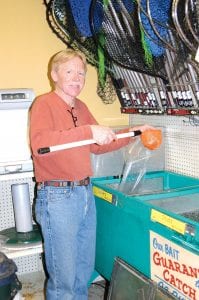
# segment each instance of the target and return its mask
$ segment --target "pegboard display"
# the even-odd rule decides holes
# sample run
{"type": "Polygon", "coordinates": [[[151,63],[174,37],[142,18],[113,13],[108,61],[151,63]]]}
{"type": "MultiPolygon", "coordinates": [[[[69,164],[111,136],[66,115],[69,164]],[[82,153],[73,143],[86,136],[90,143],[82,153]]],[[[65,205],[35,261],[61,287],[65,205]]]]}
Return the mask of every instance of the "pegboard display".
{"type": "Polygon", "coordinates": [[[31,204],[33,203],[34,193],[34,188],[35,184],[32,179],[33,178],[17,178],[17,175],[16,178],[8,179],[4,180],[0,180],[0,231],[15,226],[14,214],[13,207],[11,190],[11,186],[12,184],[23,183],[28,183],[29,187],[30,197],[31,204]]]}
{"type": "MultiPolygon", "coordinates": [[[[14,227],[15,225],[14,213],[12,201],[11,186],[12,184],[23,183],[28,183],[29,187],[31,207],[33,202],[34,196],[34,190],[35,184],[33,181],[32,177],[24,177],[12,174],[7,176],[6,180],[4,175],[0,177],[0,231],[9,228],[14,227]]],[[[15,262],[17,266],[19,274],[35,272],[42,270],[41,254],[37,253],[33,255],[25,255],[19,256],[18,249],[16,256],[12,253],[13,258],[12,258],[15,262]]],[[[34,224],[34,219],[33,222],[34,224]]]]}
{"type": "Polygon", "coordinates": [[[30,273],[35,272],[41,271],[43,270],[43,266],[42,261],[41,254],[37,254],[33,255],[25,256],[15,258],[12,260],[16,263],[17,267],[17,273],[21,275],[22,274],[30,273]]]}
{"type": "Polygon", "coordinates": [[[130,115],[130,124],[131,126],[139,124],[148,124],[158,127],[156,126],[162,127],[164,135],[165,147],[165,169],[169,171],[177,172],[177,173],[195,177],[199,179],[199,120],[197,116],[182,117],[168,116],[157,116],[135,115],[130,115]]]}

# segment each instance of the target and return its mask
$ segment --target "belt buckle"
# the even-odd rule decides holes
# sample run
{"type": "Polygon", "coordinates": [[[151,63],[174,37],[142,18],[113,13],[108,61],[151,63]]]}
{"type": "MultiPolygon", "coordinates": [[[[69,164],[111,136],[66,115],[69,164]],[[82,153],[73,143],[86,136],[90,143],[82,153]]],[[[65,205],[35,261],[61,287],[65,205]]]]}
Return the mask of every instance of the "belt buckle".
{"type": "Polygon", "coordinates": [[[60,181],[55,181],[55,182],[54,186],[52,183],[52,186],[59,187],[70,187],[74,184],[71,184],[74,182],[66,181],[62,181],[58,182],[60,181]]]}

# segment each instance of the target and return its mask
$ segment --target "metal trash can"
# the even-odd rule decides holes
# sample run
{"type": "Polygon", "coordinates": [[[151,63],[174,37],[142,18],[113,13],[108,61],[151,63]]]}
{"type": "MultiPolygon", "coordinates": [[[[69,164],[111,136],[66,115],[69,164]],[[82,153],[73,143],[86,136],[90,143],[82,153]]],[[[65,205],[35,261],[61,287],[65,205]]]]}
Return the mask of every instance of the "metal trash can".
{"type": "Polygon", "coordinates": [[[9,259],[8,258],[4,253],[0,252],[0,300],[12,300],[20,289],[21,289],[22,286],[20,282],[17,277],[16,273],[17,271],[17,267],[13,260],[9,259]]]}

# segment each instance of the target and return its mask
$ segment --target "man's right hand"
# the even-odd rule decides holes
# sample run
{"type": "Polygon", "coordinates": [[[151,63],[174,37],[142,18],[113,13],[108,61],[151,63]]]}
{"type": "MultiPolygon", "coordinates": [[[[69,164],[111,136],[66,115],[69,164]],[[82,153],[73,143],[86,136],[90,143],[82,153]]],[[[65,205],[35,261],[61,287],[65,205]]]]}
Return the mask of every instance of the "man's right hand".
{"type": "Polygon", "coordinates": [[[101,145],[108,144],[114,140],[118,139],[114,131],[110,128],[105,126],[97,125],[91,125],[92,135],[93,133],[93,138],[96,142],[97,144],[101,145]]]}

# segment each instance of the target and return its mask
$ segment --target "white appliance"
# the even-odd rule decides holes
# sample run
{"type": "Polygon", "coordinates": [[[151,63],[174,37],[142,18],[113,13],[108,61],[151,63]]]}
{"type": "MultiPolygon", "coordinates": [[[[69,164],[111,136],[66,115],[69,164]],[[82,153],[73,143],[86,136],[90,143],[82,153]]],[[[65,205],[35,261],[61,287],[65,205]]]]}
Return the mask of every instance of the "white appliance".
{"type": "Polygon", "coordinates": [[[29,146],[28,135],[28,112],[31,104],[35,96],[33,89],[0,89],[0,139],[1,143],[0,150],[0,175],[5,174],[15,173],[22,172],[28,172],[33,170],[33,166],[31,158],[31,154],[29,146]]]}

